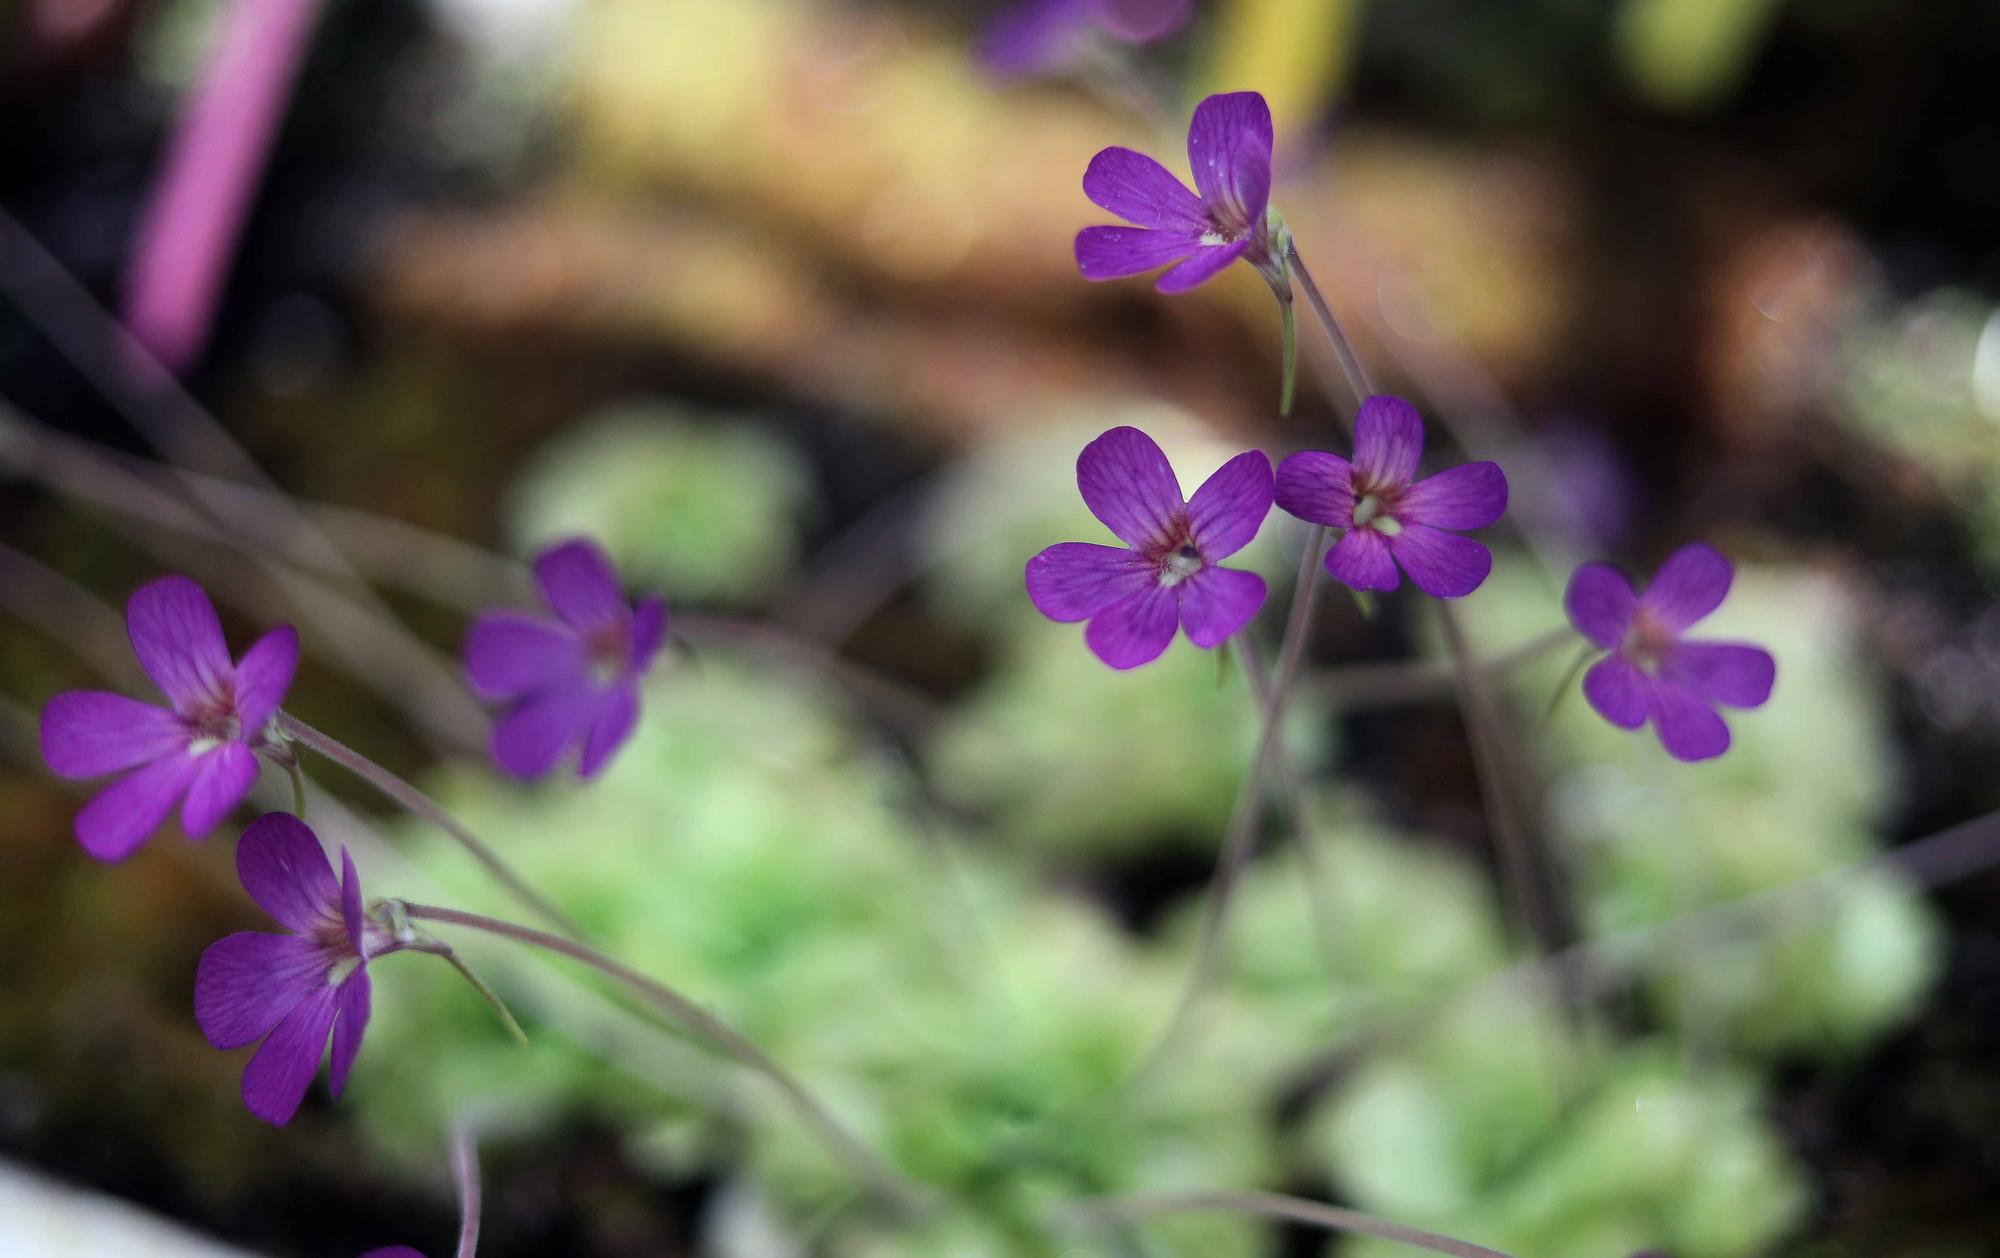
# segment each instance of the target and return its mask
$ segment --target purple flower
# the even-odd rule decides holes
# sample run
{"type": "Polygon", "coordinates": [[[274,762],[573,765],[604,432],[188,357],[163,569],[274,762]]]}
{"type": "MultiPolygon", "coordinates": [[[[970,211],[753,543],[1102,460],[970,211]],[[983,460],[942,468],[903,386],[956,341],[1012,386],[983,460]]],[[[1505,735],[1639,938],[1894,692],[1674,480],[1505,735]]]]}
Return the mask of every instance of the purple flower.
{"type": "Polygon", "coordinates": [[[1730,746],[1730,732],[1715,705],[1754,708],[1767,701],[1775,679],[1775,660],[1766,650],[1749,644],[1682,640],[1682,633],[1715,610],[1724,601],[1733,577],[1732,564],[1712,547],[1694,542],[1668,557],[1643,595],[1636,594],[1627,576],[1605,563],[1585,563],[1574,572],[1564,598],[1570,624],[1593,643],[1609,652],[1586,672],[1582,689],[1593,708],[1616,727],[1636,730],[1650,718],[1665,749],[1678,760],[1697,761],[1721,755],[1730,746]]]}
{"type": "Polygon", "coordinates": [[[1193,112],[1187,150],[1198,197],[1155,159],[1121,146],[1104,149],[1093,158],[1083,178],[1083,190],[1093,203],[1138,226],[1093,226],[1080,231],[1075,244],[1077,264],[1086,280],[1101,281],[1145,272],[1169,263],[1177,263],[1156,282],[1160,292],[1173,293],[1190,290],[1241,257],[1254,265],[1281,291],[1289,291],[1268,213],[1274,128],[1266,101],[1255,91],[1208,96],[1193,112]]]}
{"type": "Polygon", "coordinates": [[[483,698],[510,701],[514,707],[495,727],[492,747],[495,760],[510,774],[527,779],[550,772],[573,744],[582,743],[579,773],[586,778],[598,773],[636,725],[640,682],[667,635],[666,603],[655,596],[630,605],[622,591],[610,559],[596,543],[579,539],[558,544],[540,553],[534,566],[541,593],[556,619],[507,611],[485,612],[470,628],[464,660],[472,686],[483,698]]]}
{"type": "Polygon", "coordinates": [[[1086,445],[1078,460],[1078,485],[1087,507],[1126,544],[1125,548],[1077,542],[1053,545],[1028,561],[1026,587],[1036,609],[1057,622],[1089,621],[1084,640],[1095,654],[1112,668],[1127,669],[1152,661],[1164,651],[1180,625],[1197,647],[1214,648],[1246,624],[1266,599],[1266,583],[1254,573],[1216,566],[1253,540],[1272,504],[1273,482],[1269,459],[1260,451],[1244,452],[1225,463],[1185,502],[1165,454],[1150,437],[1133,427],[1116,427],[1086,445]]]}
{"type": "Polygon", "coordinates": [[[175,575],[137,589],[127,604],[128,634],[143,669],[173,703],[171,710],[106,692],[76,691],[57,694],[43,709],[40,731],[43,755],[52,772],[78,779],[132,770],[98,794],[76,817],[75,832],[85,849],[96,858],[113,862],[129,856],[182,800],[181,825],[191,838],[203,837],[248,794],[258,775],[256,752],[274,744],[271,722],[293,678],[298,656],[298,634],[288,625],[270,630],[233,666],[212,602],[197,584],[175,575]]]}
{"type": "Polygon", "coordinates": [[[1353,463],[1330,453],[1311,451],[1293,454],[1281,462],[1276,479],[1276,501],[1282,509],[1304,520],[1346,530],[1324,560],[1331,576],[1357,590],[1391,591],[1399,586],[1398,564],[1424,593],[1447,600],[1473,592],[1490,573],[1492,558],[1486,546],[1444,530],[1481,528],[1494,523],[1506,509],[1508,484],[1498,465],[1483,461],[1458,466],[1415,482],[1423,445],[1423,424],[1415,407],[1400,398],[1378,394],[1365,400],[1357,418],[1353,463]]]}
{"type": "Polygon", "coordinates": [[[363,1254],[360,1258],[425,1258],[420,1252],[408,1246],[390,1246],[369,1251],[363,1254]]]}
{"type": "Polygon", "coordinates": [[[1023,77],[1065,70],[1083,57],[1093,39],[1103,36],[1130,43],[1154,42],[1172,35],[1185,24],[1192,10],[1192,0],[1026,0],[1002,12],[989,27],[981,44],[980,59],[991,72],[1006,77],[1023,77]]]}
{"type": "Polygon", "coordinates": [[[252,899],[294,934],[240,932],[212,944],[200,958],[195,985],[195,1018],[212,1046],[229,1050],[264,1040],[245,1068],[241,1095],[256,1116],[279,1126],[291,1120],[310,1085],[332,1033],[331,1093],[338,1098],[361,1044],[370,1013],[371,995],[366,962],[400,947],[388,933],[365,916],[356,867],[343,848],[343,882],[338,882],[315,834],[291,814],[270,813],[251,823],[238,842],[237,867],[241,883],[252,899]]]}

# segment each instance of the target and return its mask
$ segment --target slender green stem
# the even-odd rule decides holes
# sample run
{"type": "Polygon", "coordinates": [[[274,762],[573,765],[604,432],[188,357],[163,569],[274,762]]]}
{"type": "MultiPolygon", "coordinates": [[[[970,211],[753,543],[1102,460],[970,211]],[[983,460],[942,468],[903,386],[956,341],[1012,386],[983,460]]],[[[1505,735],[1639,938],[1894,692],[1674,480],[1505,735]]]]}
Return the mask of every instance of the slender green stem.
{"type": "Polygon", "coordinates": [[[507,1006],[485,981],[454,951],[447,950],[438,954],[475,988],[500,1020],[513,1039],[522,1047],[529,1047],[529,1039],[507,1006]]]}
{"type": "Polygon", "coordinates": [[[1567,666],[1561,678],[1552,693],[1542,717],[1545,723],[1553,718],[1561,703],[1578,676],[1599,650],[1594,644],[1586,641],[1571,664],[1567,666]]]}
{"type": "Polygon", "coordinates": [[[1283,356],[1279,412],[1281,416],[1290,416],[1294,404],[1297,370],[1297,334],[1294,304],[1288,297],[1279,301],[1282,324],[1283,356]]]}
{"type": "Polygon", "coordinates": [[[451,1163],[460,1198],[461,1224],[455,1258],[476,1258],[482,1208],[481,1180],[476,1147],[471,1130],[461,1123],[454,1131],[451,1144],[451,1163]]]}
{"type": "Polygon", "coordinates": [[[294,815],[303,821],[306,816],[306,789],[301,767],[295,755],[283,763],[291,784],[294,815]]]}
{"type": "Polygon", "coordinates": [[[729,1056],[770,1080],[858,1177],[894,1205],[911,1211],[922,1202],[919,1193],[849,1132],[799,1080],[745,1036],[687,996],[617,960],[573,940],[525,926],[455,909],[407,902],[402,907],[410,918],[469,928],[552,952],[595,969],[623,984],[729,1056]]]}
{"type": "Polygon", "coordinates": [[[438,827],[460,844],[527,908],[572,938],[582,938],[587,934],[575,920],[544,896],[499,856],[494,849],[413,785],[335,739],[282,710],[276,715],[280,730],[295,741],[314,750],[360,777],[384,796],[424,820],[438,827]]]}
{"type": "Polygon", "coordinates": [[[1076,1206],[1077,1216],[1093,1221],[1136,1218],[1173,1213],[1232,1213],[1302,1223],[1331,1231],[1385,1239],[1459,1258],[1511,1258],[1501,1251],[1353,1211],[1294,1197],[1262,1192],[1196,1191],[1090,1199],[1076,1206]]]}
{"type": "Polygon", "coordinates": [[[1334,350],[1340,365],[1358,404],[1375,391],[1371,381],[1293,242],[1287,246],[1287,260],[1291,273],[1304,290],[1334,350]]]}

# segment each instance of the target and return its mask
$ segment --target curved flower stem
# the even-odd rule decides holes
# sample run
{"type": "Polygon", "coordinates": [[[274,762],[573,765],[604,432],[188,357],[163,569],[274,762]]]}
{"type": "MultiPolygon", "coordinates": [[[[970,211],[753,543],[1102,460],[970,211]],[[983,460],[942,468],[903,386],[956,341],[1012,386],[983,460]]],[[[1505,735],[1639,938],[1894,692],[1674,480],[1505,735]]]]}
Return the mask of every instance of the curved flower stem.
{"type": "Polygon", "coordinates": [[[459,1191],[461,1224],[455,1258],[475,1258],[479,1238],[482,1201],[480,1172],[475,1141],[469,1128],[462,1123],[453,1132],[451,1143],[452,1172],[459,1191]]]}
{"type": "Polygon", "coordinates": [[[490,846],[413,785],[335,739],[282,710],[277,715],[278,727],[284,734],[346,768],[395,803],[447,833],[485,867],[493,877],[529,909],[573,939],[587,935],[581,925],[532,886],[505,862],[490,846]]]}
{"type": "Polygon", "coordinates": [[[1341,1208],[1293,1197],[1261,1192],[1196,1191],[1190,1192],[1098,1198],[1078,1204],[1076,1214],[1090,1220],[1129,1219],[1160,1214],[1201,1212],[1246,1214],[1269,1219],[1298,1222],[1336,1232],[1376,1237],[1460,1258],[1511,1258],[1501,1251],[1341,1208]]]}
{"type": "Polygon", "coordinates": [[[784,1094],[845,1164],[885,1199],[903,1209],[914,1210],[921,1200],[917,1191],[855,1137],[793,1075],[742,1034],[684,994],[608,956],[575,941],[529,927],[445,907],[403,902],[401,906],[408,918],[461,926],[556,953],[591,967],[629,987],[660,1010],[748,1068],[764,1075],[784,1094]]]}
{"type": "Polygon", "coordinates": [[[1365,369],[1356,355],[1296,247],[1293,241],[1287,248],[1287,260],[1291,273],[1304,290],[1322,327],[1331,343],[1342,370],[1358,404],[1374,393],[1374,387],[1365,369]]]}
{"type": "Polygon", "coordinates": [[[296,757],[291,757],[284,765],[290,781],[294,815],[304,821],[306,815],[306,789],[301,767],[298,763],[296,757]]]}

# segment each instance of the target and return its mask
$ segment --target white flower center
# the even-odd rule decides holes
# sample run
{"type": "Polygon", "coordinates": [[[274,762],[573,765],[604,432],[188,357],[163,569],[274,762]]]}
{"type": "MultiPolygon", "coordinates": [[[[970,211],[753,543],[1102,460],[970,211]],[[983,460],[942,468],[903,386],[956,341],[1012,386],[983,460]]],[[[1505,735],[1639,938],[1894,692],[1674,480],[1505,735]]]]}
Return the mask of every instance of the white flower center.
{"type": "Polygon", "coordinates": [[[1184,582],[1203,569],[1204,562],[1192,544],[1183,544],[1178,550],[1167,555],[1162,563],[1158,579],[1162,588],[1172,588],[1184,582]]]}
{"type": "Polygon", "coordinates": [[[1378,496],[1371,494],[1363,497],[1354,505],[1353,517],[1354,527],[1372,527],[1385,536],[1395,537],[1403,530],[1401,524],[1392,517],[1383,514],[1383,503],[1378,496]]]}

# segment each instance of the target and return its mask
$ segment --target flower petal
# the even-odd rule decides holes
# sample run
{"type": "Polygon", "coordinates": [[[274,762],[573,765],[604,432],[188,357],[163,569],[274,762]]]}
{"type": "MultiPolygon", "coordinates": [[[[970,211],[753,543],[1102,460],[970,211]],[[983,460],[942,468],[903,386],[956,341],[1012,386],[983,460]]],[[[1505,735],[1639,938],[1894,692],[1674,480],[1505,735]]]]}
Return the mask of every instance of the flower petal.
{"type": "Polygon", "coordinates": [[[1191,256],[1161,276],[1155,286],[1160,293],[1173,294],[1187,291],[1206,281],[1244,255],[1253,242],[1248,237],[1226,244],[1215,246],[1202,246],[1191,256]]]}
{"type": "Polygon", "coordinates": [[[193,703],[211,701],[222,693],[233,669],[214,606],[199,585],[184,576],[169,576],[142,586],[130,597],[127,610],[128,635],[144,671],[181,710],[193,703]]]}
{"type": "Polygon", "coordinates": [[[1199,234],[1161,231],[1136,227],[1094,226],[1079,231],[1074,244],[1075,260],[1085,280],[1102,281],[1139,274],[1170,263],[1178,262],[1203,248],[1199,234]]]}
{"type": "Polygon", "coordinates": [[[1191,534],[1204,560],[1210,563],[1236,553],[1253,540],[1269,512],[1274,497],[1274,477],[1268,456],[1254,449],[1235,456],[1210,476],[1189,499],[1187,515],[1191,534]]]}
{"type": "Polygon", "coordinates": [[[233,742],[214,747],[195,756],[196,772],[187,792],[181,815],[182,828],[190,839],[202,839],[233,809],[246,797],[258,778],[259,764],[256,754],[240,743],[233,742]]]}
{"type": "Polygon", "coordinates": [[[486,699],[508,699],[582,676],[586,662],[585,646],[577,631],[557,621],[510,611],[496,611],[483,614],[473,622],[465,642],[464,659],[468,679],[475,692],[486,699]]]}
{"type": "Polygon", "coordinates": [[[1399,534],[1388,540],[1391,553],[1420,589],[1435,598],[1452,599],[1468,595],[1478,588],[1491,572],[1492,554],[1483,544],[1457,534],[1417,524],[1404,524],[1399,534]]]}
{"type": "Polygon", "coordinates": [[[988,28],[979,45],[979,60],[990,72],[1003,77],[1022,77],[1060,70],[1083,46],[1091,33],[1097,0],[1029,0],[1006,9],[988,28]]]}
{"type": "Polygon", "coordinates": [[[1254,91],[1210,95],[1193,111],[1188,138],[1188,154],[1197,190],[1205,204],[1231,227],[1261,231],[1269,198],[1274,137],[1271,113],[1263,97],[1254,91]]]}
{"type": "Polygon", "coordinates": [[[1245,626],[1264,603],[1267,593],[1266,582],[1255,573],[1230,568],[1208,567],[1188,580],[1182,585],[1179,612],[1180,621],[1191,642],[1202,648],[1213,648],[1245,626]]]}
{"type": "Polygon", "coordinates": [[[242,1097],[253,1114],[280,1127],[293,1117],[319,1068],[336,1010],[337,988],[323,982],[281,1020],[252,1057],[243,1074],[242,1097]]]}
{"type": "Polygon", "coordinates": [[[1647,613],[1663,625],[1674,630],[1685,629],[1714,611],[1726,597],[1733,577],[1733,565],[1715,549],[1702,543],[1691,543],[1675,551],[1661,566],[1639,601],[1647,613]]]}
{"type": "Polygon", "coordinates": [[[1128,669],[1148,663],[1159,656],[1171,642],[1179,621],[1178,601],[1172,590],[1157,585],[1100,613],[1090,621],[1085,632],[1086,645],[1105,663],[1116,669],[1128,669]]]}
{"type": "Polygon", "coordinates": [[[1649,680],[1635,667],[1618,654],[1611,654],[1601,659],[1588,670],[1583,681],[1583,691],[1588,702],[1605,720],[1622,729],[1636,729],[1644,724],[1648,710],[1649,680]]]}
{"type": "Polygon", "coordinates": [[[295,674],[299,653],[299,639],[294,627],[282,624],[263,635],[244,655],[235,668],[236,709],[246,741],[260,737],[266,724],[282,703],[295,674]]]}
{"type": "Polygon", "coordinates": [[[636,724],[641,706],[637,682],[628,681],[619,685],[603,700],[599,711],[588,730],[578,768],[579,776],[586,778],[593,777],[606,765],[613,754],[631,734],[636,724]]]}
{"type": "Polygon", "coordinates": [[[1156,566],[1128,548],[1076,542],[1051,545],[1028,561],[1025,574],[1026,588],[1032,603],[1045,617],[1064,623],[1086,620],[1109,607],[1135,596],[1157,582],[1156,566]]]}
{"type": "Polygon", "coordinates": [[[630,645],[629,668],[634,674],[643,673],[666,640],[669,626],[669,616],[665,599],[659,596],[648,596],[635,603],[630,631],[630,645]]]}
{"type": "Polygon", "coordinates": [[[1278,506],[1293,516],[1306,521],[1345,529],[1353,526],[1352,465],[1338,455],[1319,451],[1301,451],[1286,457],[1278,466],[1275,481],[1275,499],[1278,506]]]}
{"type": "Polygon", "coordinates": [[[1080,493],[1091,512],[1115,535],[1135,548],[1162,547],[1168,545],[1184,507],[1178,483],[1164,453],[1148,435],[1131,426],[1113,427],[1088,444],[1078,456],[1077,474],[1080,493]]]}
{"type": "Polygon", "coordinates": [[[1337,580],[1357,590],[1392,591],[1400,586],[1400,578],[1389,548],[1381,534],[1371,528],[1351,528],[1328,552],[1324,562],[1327,572],[1337,580]]]}
{"type": "Polygon", "coordinates": [[[1128,148],[1109,147],[1094,155],[1083,177],[1083,191],[1094,204],[1140,227],[1161,230],[1184,236],[1199,236],[1210,227],[1200,199],[1156,159],[1128,148]]]}
{"type": "Polygon", "coordinates": [[[86,851],[101,861],[124,860],[160,826],[193,779],[197,770],[195,758],[176,752],[144,765],[106,788],[79,812],[75,821],[75,833],[86,851]]]}
{"type": "Polygon", "coordinates": [[[578,538],[551,547],[539,553],[533,565],[546,603],[571,627],[584,633],[606,624],[627,622],[631,611],[611,560],[600,545],[588,538],[578,538]]]}
{"type": "Polygon", "coordinates": [[[1601,562],[1589,562],[1579,566],[1570,579],[1564,597],[1565,610],[1572,627],[1596,645],[1609,650],[1619,647],[1629,630],[1638,602],[1629,578],[1616,568],[1601,562]]]}
{"type": "Polygon", "coordinates": [[[360,1049],[371,1014],[372,996],[371,981],[364,966],[355,970],[339,987],[336,1005],[337,1016],[333,1029],[329,1087],[330,1095],[336,1099],[341,1095],[350,1070],[360,1049]]]}
{"type": "Polygon", "coordinates": [[[1693,762],[1721,756],[1730,746],[1731,737],[1724,719],[1689,688],[1658,679],[1652,683],[1649,707],[1654,726],[1663,745],[1670,755],[1682,761],[1693,762]]]}
{"type": "Polygon", "coordinates": [[[1505,511],[1508,498],[1508,482],[1498,465],[1487,460],[1450,468],[1415,483],[1402,495],[1394,511],[1401,523],[1459,530],[1483,528],[1496,522],[1505,511]]]}
{"type": "Polygon", "coordinates": [[[237,845],[236,864],[239,879],[249,897],[276,921],[301,934],[312,935],[339,916],[340,889],[317,836],[302,820],[288,813],[272,812],[255,819],[244,831],[237,845]]]}
{"type": "Polygon", "coordinates": [[[183,748],[189,739],[187,727],[174,712],[116,694],[97,691],[73,691],[54,695],[43,709],[40,724],[42,754],[50,769],[62,777],[83,778],[121,771],[156,760],[183,748]]]}
{"type": "Polygon", "coordinates": [[[312,940],[293,934],[238,932],[210,945],[199,959],[194,994],[195,1016],[199,1027],[212,1046],[224,1050],[242,1047],[266,1035],[291,1011],[326,983],[329,965],[327,954],[312,940]]]}
{"type": "Polygon", "coordinates": [[[1768,700],[1775,680],[1775,660],[1767,650],[1748,644],[1712,642],[1681,642],[1674,645],[1661,661],[1661,679],[1684,686],[1704,701],[1754,709],[1768,700]]]}
{"type": "Polygon", "coordinates": [[[1192,0],[1098,0],[1099,19],[1104,28],[1120,40],[1139,43],[1151,42],[1167,37],[1185,25],[1192,12],[1192,0]]]}
{"type": "Polygon", "coordinates": [[[1378,489],[1407,486],[1415,476],[1422,454],[1424,439],[1423,424],[1417,408],[1405,400],[1391,395],[1374,395],[1363,401],[1356,418],[1353,466],[1356,479],[1378,489]]]}
{"type": "Polygon", "coordinates": [[[492,752],[501,769],[519,778],[535,778],[549,772],[583,733],[586,723],[594,716],[599,701],[595,692],[585,685],[563,686],[533,695],[496,724],[492,741],[492,752]]]}

